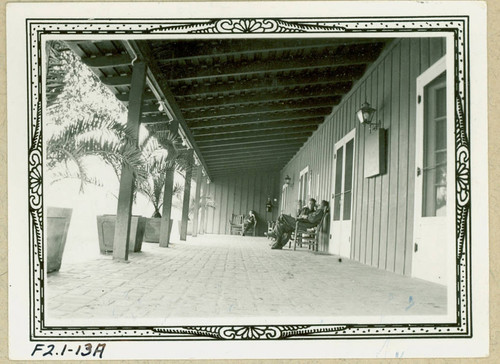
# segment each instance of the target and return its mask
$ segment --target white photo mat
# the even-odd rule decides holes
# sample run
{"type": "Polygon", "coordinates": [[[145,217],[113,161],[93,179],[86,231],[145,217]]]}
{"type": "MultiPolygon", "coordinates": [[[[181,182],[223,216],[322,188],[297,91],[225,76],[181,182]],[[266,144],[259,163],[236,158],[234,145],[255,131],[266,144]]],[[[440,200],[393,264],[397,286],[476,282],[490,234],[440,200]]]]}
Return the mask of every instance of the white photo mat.
{"type": "Polygon", "coordinates": [[[485,9],[481,2],[428,4],[408,3],[359,3],[296,2],[284,4],[218,3],[164,4],[134,3],[10,4],[7,17],[9,183],[9,285],[10,358],[15,359],[57,359],[52,355],[43,357],[52,344],[60,359],[85,359],[294,358],[404,357],[485,356],[488,352],[488,265],[486,63],[485,9]],[[43,236],[43,190],[33,183],[33,179],[43,187],[43,115],[40,97],[42,90],[43,45],[47,39],[82,39],[211,38],[240,36],[305,37],[410,37],[447,36],[447,47],[455,56],[448,59],[454,71],[455,147],[456,213],[452,218],[456,255],[456,274],[449,286],[457,298],[450,306],[448,321],[419,318],[376,324],[353,318],[337,318],[329,324],[290,319],[254,318],[255,322],[212,321],[208,318],[195,322],[191,320],[170,326],[130,325],[110,325],[97,321],[88,327],[46,325],[44,314],[44,286],[45,282],[43,236]],[[100,347],[103,355],[83,357],[74,353],[77,347],[84,351],[89,343],[93,352],[100,347]],[[60,354],[65,346],[75,348],[71,353],[60,354]]]}

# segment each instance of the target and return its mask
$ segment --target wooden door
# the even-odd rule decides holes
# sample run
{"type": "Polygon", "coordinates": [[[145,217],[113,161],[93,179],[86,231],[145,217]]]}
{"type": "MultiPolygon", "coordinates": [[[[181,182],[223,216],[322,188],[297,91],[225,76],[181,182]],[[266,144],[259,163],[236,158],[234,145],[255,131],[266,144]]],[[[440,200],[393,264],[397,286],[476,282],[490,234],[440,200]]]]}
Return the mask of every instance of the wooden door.
{"type": "Polygon", "coordinates": [[[352,205],[352,191],[354,176],[355,128],[334,145],[335,159],[334,176],[333,174],[334,181],[331,208],[331,237],[329,247],[330,253],[350,258],[351,249],[352,205]]]}
{"type": "Polygon", "coordinates": [[[447,216],[451,212],[447,197],[451,188],[449,174],[450,169],[448,163],[448,134],[449,126],[453,124],[453,108],[449,91],[447,89],[445,56],[417,78],[417,123],[416,127],[415,216],[414,240],[412,258],[412,276],[442,284],[446,283],[447,259],[452,252],[448,251],[447,216]]]}

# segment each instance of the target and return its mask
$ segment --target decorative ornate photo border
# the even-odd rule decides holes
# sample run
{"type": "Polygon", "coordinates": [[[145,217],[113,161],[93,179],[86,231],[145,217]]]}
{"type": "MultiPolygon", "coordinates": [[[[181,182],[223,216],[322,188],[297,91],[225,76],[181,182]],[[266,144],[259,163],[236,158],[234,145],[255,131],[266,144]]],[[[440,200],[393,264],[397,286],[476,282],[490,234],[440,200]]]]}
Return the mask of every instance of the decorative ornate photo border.
{"type": "Polygon", "coordinates": [[[471,338],[473,334],[472,321],[471,267],[470,154],[469,16],[429,16],[425,17],[302,18],[284,19],[273,18],[205,19],[33,19],[26,19],[27,44],[28,104],[27,114],[28,128],[27,141],[28,145],[29,255],[30,339],[36,341],[83,340],[87,341],[140,340],[217,340],[350,339],[419,338],[471,338]],[[279,33],[334,34],[379,34],[383,36],[394,36],[406,32],[453,34],[454,42],[455,141],[456,203],[456,321],[448,323],[433,323],[363,324],[347,323],[339,325],[310,324],[282,325],[169,326],[159,327],[144,326],[128,327],[111,326],[75,327],[53,327],[46,325],[44,306],[45,273],[44,269],[43,160],[42,82],[42,50],[44,39],[47,35],[101,36],[105,35],[124,36],[130,35],[147,37],[153,34],[178,35],[194,35],[201,38],[209,34],[231,34],[244,36],[250,33],[275,34],[279,33]]]}

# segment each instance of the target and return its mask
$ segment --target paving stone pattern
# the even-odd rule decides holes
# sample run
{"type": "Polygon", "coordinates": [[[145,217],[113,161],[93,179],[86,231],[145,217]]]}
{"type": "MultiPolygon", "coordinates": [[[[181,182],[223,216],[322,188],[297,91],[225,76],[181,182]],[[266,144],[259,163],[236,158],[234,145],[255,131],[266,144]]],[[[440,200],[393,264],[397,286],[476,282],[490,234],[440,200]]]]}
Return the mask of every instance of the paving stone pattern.
{"type": "Polygon", "coordinates": [[[114,262],[110,256],[102,256],[89,262],[63,265],[59,273],[49,274],[46,289],[46,311],[48,319],[85,318],[128,318],[237,317],[271,316],[420,315],[446,314],[446,287],[391,273],[345,259],[340,262],[336,256],[313,253],[307,250],[271,250],[267,238],[214,235],[204,235],[196,238],[188,237],[188,242],[177,242],[168,248],[160,248],[158,244],[144,243],[142,252],[129,254],[129,263],[114,262]]]}

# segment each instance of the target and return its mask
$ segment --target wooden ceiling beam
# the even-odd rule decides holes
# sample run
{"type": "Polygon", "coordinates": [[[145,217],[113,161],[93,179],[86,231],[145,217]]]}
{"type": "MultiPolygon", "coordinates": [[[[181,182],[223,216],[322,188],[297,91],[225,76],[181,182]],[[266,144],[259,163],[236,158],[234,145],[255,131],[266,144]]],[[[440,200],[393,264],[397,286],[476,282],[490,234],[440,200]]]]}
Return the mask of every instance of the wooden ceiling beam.
{"type": "Polygon", "coordinates": [[[131,76],[132,75],[129,74],[125,75],[116,76],[108,77],[100,77],[101,82],[107,86],[115,87],[122,86],[129,86],[131,81],[131,76]]]}
{"type": "Polygon", "coordinates": [[[185,120],[189,123],[195,122],[199,120],[206,120],[214,118],[219,118],[247,115],[248,116],[263,113],[286,111],[294,111],[306,109],[327,108],[333,108],[332,98],[316,98],[314,99],[309,99],[299,100],[290,103],[276,102],[265,104],[261,104],[255,105],[255,104],[223,109],[219,109],[206,111],[184,112],[185,120]]]}
{"type": "Polygon", "coordinates": [[[219,67],[215,66],[205,68],[180,66],[174,67],[170,65],[161,68],[164,71],[171,76],[168,78],[172,81],[200,81],[206,79],[218,77],[231,77],[273,73],[285,71],[293,71],[313,69],[328,68],[351,65],[361,65],[371,63],[377,59],[382,47],[375,47],[367,46],[363,49],[360,49],[347,54],[332,55],[326,54],[319,57],[305,57],[289,59],[271,59],[242,63],[234,62],[236,63],[221,64],[219,67]]]}
{"type": "Polygon", "coordinates": [[[131,66],[132,60],[128,53],[120,53],[118,54],[111,54],[102,56],[92,57],[82,57],[81,59],[84,64],[92,68],[116,67],[123,66],[131,66]]]}
{"type": "MultiPolygon", "coordinates": [[[[152,92],[145,92],[143,96],[143,102],[157,101],[155,100],[157,100],[155,96],[152,92]]],[[[118,99],[120,101],[128,103],[129,97],[129,93],[120,93],[116,94],[116,96],[118,99]]]]}
{"type": "MultiPolygon", "coordinates": [[[[258,150],[263,150],[262,145],[258,144],[253,145],[232,145],[222,146],[219,148],[212,148],[204,150],[202,154],[209,156],[222,153],[228,154],[229,153],[233,153],[250,152],[258,150]]],[[[301,147],[305,141],[299,140],[283,140],[281,141],[277,141],[271,145],[266,146],[266,150],[270,151],[279,150],[287,148],[294,148],[298,151],[301,147]]]]}
{"type": "Polygon", "coordinates": [[[231,57],[257,53],[286,52],[294,51],[313,50],[319,48],[326,48],[337,47],[345,45],[354,45],[386,41],[382,39],[364,38],[360,39],[352,38],[321,38],[313,39],[301,38],[289,39],[283,38],[281,39],[252,39],[251,42],[238,40],[217,40],[213,42],[202,42],[185,45],[181,47],[171,41],[166,41],[162,44],[157,43],[154,47],[156,57],[163,63],[198,60],[205,60],[210,58],[231,57]]]}
{"type": "Polygon", "coordinates": [[[237,133],[251,131],[261,131],[281,129],[286,129],[292,127],[307,127],[313,125],[318,125],[323,122],[323,117],[314,117],[309,119],[304,119],[281,121],[267,123],[257,124],[244,125],[227,128],[219,128],[205,129],[193,130],[193,134],[195,138],[203,136],[222,134],[237,133]]]}
{"type": "MultiPolygon", "coordinates": [[[[211,141],[200,143],[198,144],[201,150],[206,150],[212,148],[218,148],[222,146],[236,145],[253,144],[261,144],[273,145],[274,142],[289,141],[303,141],[305,142],[312,133],[299,133],[301,134],[284,135],[286,136],[275,135],[257,138],[249,138],[232,140],[222,141],[211,141]]],[[[263,149],[267,146],[263,145],[263,149]]]]}
{"type": "Polygon", "coordinates": [[[180,82],[172,86],[177,96],[190,95],[198,95],[211,94],[230,91],[233,92],[240,92],[252,89],[262,89],[277,88],[294,87],[302,85],[348,83],[358,80],[363,74],[366,68],[364,64],[359,65],[345,66],[334,69],[327,69],[321,72],[309,72],[301,74],[275,75],[263,78],[255,77],[247,79],[222,81],[217,79],[212,82],[206,80],[202,83],[196,83],[188,84],[184,82],[180,82]]]}
{"type": "Polygon", "coordinates": [[[197,109],[205,109],[211,107],[229,107],[239,105],[247,105],[262,102],[287,102],[299,100],[315,98],[328,97],[332,98],[332,103],[336,104],[340,102],[341,98],[347,91],[336,90],[329,86],[319,89],[303,87],[291,90],[284,90],[277,92],[272,91],[268,92],[257,92],[240,95],[236,94],[224,95],[216,95],[210,99],[206,98],[198,98],[200,99],[178,97],[182,110],[197,109]]]}
{"type": "Polygon", "coordinates": [[[289,161],[291,157],[284,157],[280,158],[275,158],[269,159],[271,158],[260,160],[239,160],[229,161],[217,163],[208,163],[209,167],[212,170],[219,167],[228,168],[241,165],[244,166],[259,166],[269,163],[273,165],[278,164],[283,164],[289,161]]]}
{"type": "Polygon", "coordinates": [[[324,116],[328,115],[332,109],[330,106],[329,108],[324,108],[286,112],[288,111],[271,114],[264,113],[253,116],[239,116],[228,119],[217,119],[189,124],[190,129],[193,131],[199,129],[210,128],[239,126],[249,124],[273,122],[283,120],[293,120],[324,116]]]}
{"type": "Polygon", "coordinates": [[[142,116],[141,119],[141,123],[144,124],[158,124],[169,123],[170,121],[169,117],[166,115],[161,115],[157,116],[142,116]]]}
{"type": "Polygon", "coordinates": [[[266,136],[274,136],[276,135],[281,136],[312,132],[317,129],[317,125],[309,125],[311,126],[292,128],[282,129],[263,131],[258,132],[254,131],[235,133],[222,134],[208,135],[199,137],[195,137],[196,142],[200,144],[205,142],[214,141],[240,140],[254,138],[260,138],[266,136]]]}
{"type": "Polygon", "coordinates": [[[240,160],[260,160],[272,158],[286,157],[290,157],[294,155],[294,151],[290,150],[278,153],[274,153],[270,154],[267,150],[262,150],[256,153],[242,154],[225,156],[221,155],[217,157],[211,157],[207,159],[207,163],[209,164],[221,161],[240,160]]]}
{"type": "Polygon", "coordinates": [[[213,170],[213,174],[219,176],[223,176],[228,174],[232,174],[236,172],[256,171],[265,170],[268,172],[271,171],[280,171],[288,161],[283,161],[277,162],[273,161],[266,163],[261,163],[257,165],[247,165],[243,164],[232,166],[219,166],[213,170]]]}

